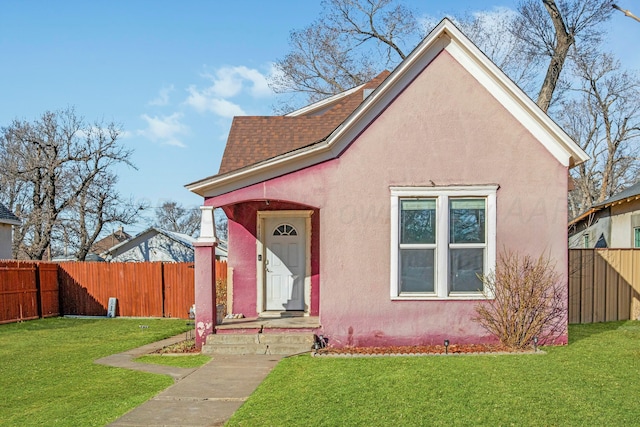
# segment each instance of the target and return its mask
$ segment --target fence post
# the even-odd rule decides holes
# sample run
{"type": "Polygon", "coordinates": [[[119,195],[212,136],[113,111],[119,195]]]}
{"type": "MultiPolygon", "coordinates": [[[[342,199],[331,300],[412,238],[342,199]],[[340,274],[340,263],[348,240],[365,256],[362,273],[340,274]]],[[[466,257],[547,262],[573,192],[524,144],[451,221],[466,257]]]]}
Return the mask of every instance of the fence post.
{"type": "Polygon", "coordinates": [[[39,263],[35,263],[35,267],[34,271],[35,277],[36,299],[37,313],[38,318],[43,318],[42,297],[42,292],[40,280],[40,267],[39,263]]]}
{"type": "Polygon", "coordinates": [[[161,271],[161,296],[162,302],[161,300],[162,308],[161,306],[162,314],[162,318],[166,317],[165,304],[165,272],[164,267],[165,263],[161,261],[161,267],[160,265],[161,271]]]}

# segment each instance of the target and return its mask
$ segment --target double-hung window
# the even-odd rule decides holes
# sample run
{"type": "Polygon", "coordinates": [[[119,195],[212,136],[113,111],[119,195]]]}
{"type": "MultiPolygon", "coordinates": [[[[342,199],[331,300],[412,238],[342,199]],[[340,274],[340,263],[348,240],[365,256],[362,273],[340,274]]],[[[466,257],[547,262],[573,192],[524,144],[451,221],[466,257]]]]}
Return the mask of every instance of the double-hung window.
{"type": "Polygon", "coordinates": [[[391,187],[391,297],[395,299],[483,298],[483,285],[480,277],[493,269],[495,265],[496,194],[497,186],[468,186],[462,187],[391,187]]]}

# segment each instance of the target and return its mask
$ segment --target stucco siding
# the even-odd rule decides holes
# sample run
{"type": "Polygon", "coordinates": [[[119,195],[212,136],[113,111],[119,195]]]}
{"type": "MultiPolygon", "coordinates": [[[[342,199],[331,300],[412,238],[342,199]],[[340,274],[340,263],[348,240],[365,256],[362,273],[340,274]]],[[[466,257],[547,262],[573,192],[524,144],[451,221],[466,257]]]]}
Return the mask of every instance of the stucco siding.
{"type": "MultiPolygon", "coordinates": [[[[544,252],[555,260],[558,270],[566,280],[567,250],[567,170],[471,76],[447,53],[443,51],[337,159],[208,200],[207,204],[219,206],[244,200],[285,200],[316,207],[320,214],[319,281],[322,292],[319,300],[320,322],[332,345],[440,344],[444,338],[459,342],[487,341],[487,333],[471,320],[477,301],[399,301],[390,299],[390,186],[500,185],[497,191],[497,250],[506,249],[537,256],[544,252]]],[[[229,236],[230,263],[234,270],[234,299],[241,299],[237,286],[247,286],[248,295],[257,284],[244,256],[255,251],[255,241],[241,224],[230,221],[229,236]]]]}

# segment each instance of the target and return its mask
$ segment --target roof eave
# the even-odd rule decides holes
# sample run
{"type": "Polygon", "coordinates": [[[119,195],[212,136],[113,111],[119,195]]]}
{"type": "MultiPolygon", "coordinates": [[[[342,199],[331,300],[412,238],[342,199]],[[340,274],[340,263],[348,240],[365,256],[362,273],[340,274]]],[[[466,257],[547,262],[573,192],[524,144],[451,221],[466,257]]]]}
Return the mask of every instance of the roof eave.
{"type": "Polygon", "coordinates": [[[185,185],[185,188],[203,197],[214,197],[220,195],[265,179],[273,178],[332,158],[331,148],[325,140],[319,142],[243,168],[223,174],[213,176],[185,185]]]}
{"type": "Polygon", "coordinates": [[[294,117],[312,114],[316,112],[324,109],[336,103],[342,99],[354,93],[363,88],[366,84],[362,84],[353,88],[306,106],[291,112],[284,115],[287,117],[294,117]]]}
{"type": "MultiPolygon", "coordinates": [[[[450,21],[445,18],[436,28],[456,41],[456,43],[450,44],[447,49],[456,59],[464,65],[470,58],[487,73],[487,77],[492,77],[498,88],[504,91],[525,111],[539,124],[543,133],[535,135],[552,154],[568,168],[572,168],[590,159],[589,155],[554,121],[501,70],[450,21]],[[555,148],[553,141],[558,142],[555,148]],[[460,55],[456,53],[464,53],[466,55],[460,55]],[[460,48],[460,52],[456,50],[460,48]]],[[[519,116],[515,110],[507,109],[522,123],[526,125],[528,121],[527,117],[519,116]]],[[[482,76],[474,75],[486,88],[488,82],[482,80],[482,76]]],[[[469,69],[471,64],[467,63],[465,68],[469,69]]]]}

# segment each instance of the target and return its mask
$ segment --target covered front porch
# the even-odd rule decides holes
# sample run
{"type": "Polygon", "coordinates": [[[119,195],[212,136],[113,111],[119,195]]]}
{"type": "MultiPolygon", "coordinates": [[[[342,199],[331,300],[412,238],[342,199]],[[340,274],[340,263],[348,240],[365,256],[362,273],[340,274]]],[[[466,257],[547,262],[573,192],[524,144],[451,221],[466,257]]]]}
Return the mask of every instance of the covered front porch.
{"type": "Polygon", "coordinates": [[[296,332],[308,332],[319,333],[321,326],[319,316],[309,316],[288,314],[285,312],[279,317],[259,317],[235,319],[223,319],[222,323],[215,327],[217,334],[232,333],[256,333],[260,332],[265,333],[296,332]]]}
{"type": "MultiPolygon", "coordinates": [[[[196,245],[196,305],[197,345],[204,345],[209,334],[273,332],[280,333],[295,333],[302,332],[315,334],[320,328],[319,317],[319,209],[289,201],[265,199],[239,200],[224,200],[223,196],[206,201],[223,209],[228,219],[228,266],[233,272],[227,284],[228,302],[227,312],[243,318],[225,319],[217,326],[211,305],[215,300],[215,275],[206,271],[213,268],[210,262],[210,248],[207,244],[215,246],[215,235],[206,243],[200,239],[196,245]],[[212,315],[210,319],[206,317],[211,310],[212,315]]],[[[204,206],[203,211],[203,228],[206,222],[204,216],[212,213],[213,206],[204,206]]],[[[211,229],[216,230],[211,214],[211,229]]]]}

